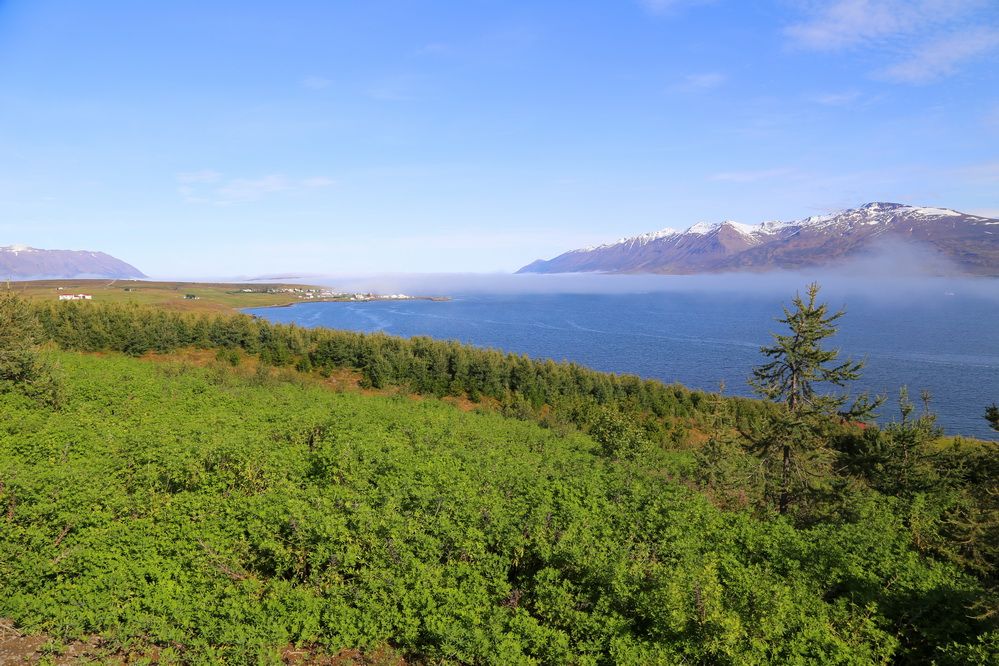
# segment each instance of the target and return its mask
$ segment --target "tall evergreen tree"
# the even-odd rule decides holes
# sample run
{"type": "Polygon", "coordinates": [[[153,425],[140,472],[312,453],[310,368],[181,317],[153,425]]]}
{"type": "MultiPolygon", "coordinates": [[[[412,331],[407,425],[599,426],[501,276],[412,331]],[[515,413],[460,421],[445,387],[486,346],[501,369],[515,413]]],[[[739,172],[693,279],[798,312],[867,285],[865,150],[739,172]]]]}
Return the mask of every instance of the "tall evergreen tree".
{"type": "Polygon", "coordinates": [[[999,431],[999,405],[993,403],[986,411],[985,418],[989,423],[993,430],[999,431]]]}
{"type": "Polygon", "coordinates": [[[0,295],[0,390],[16,389],[49,404],[57,405],[61,399],[61,386],[51,365],[38,351],[38,344],[42,336],[39,323],[27,302],[11,292],[0,295]]]}
{"type": "Polygon", "coordinates": [[[769,469],[780,459],[777,505],[780,513],[786,513],[793,499],[794,478],[806,476],[805,458],[821,449],[828,429],[837,420],[861,421],[868,419],[880,401],[870,401],[866,395],[862,396],[848,409],[843,409],[849,399],[847,395],[819,393],[819,385],[843,386],[848,382],[859,378],[864,362],[850,359],[839,360],[839,350],[822,348],[822,343],[837,332],[835,324],[846,312],[842,310],[830,314],[827,305],[815,303],[820,287],[816,282],[807,287],[807,300],[796,294],[791,308],[784,307],[784,318],[777,321],[790,329],[788,334],[774,333],[774,345],[761,347],[761,353],[771,360],[754,369],[750,383],[759,394],[779,405],[777,415],[753,438],[769,469]]]}

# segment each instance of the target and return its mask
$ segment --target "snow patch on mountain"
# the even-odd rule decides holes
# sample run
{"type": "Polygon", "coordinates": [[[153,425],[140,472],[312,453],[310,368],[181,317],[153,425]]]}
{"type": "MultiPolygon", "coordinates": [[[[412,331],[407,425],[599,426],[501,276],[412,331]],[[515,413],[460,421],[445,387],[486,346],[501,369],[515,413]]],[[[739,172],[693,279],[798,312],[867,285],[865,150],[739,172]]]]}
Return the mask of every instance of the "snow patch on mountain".
{"type": "Polygon", "coordinates": [[[591,252],[597,250],[614,247],[620,245],[629,244],[644,245],[665,238],[672,236],[680,235],[681,232],[671,228],[665,228],[658,231],[650,232],[632,237],[623,237],[613,242],[599,245],[590,246],[577,250],[573,252],[591,252]]]}
{"type": "Polygon", "coordinates": [[[613,243],[571,251],[550,260],[538,260],[520,272],[655,272],[676,274],[816,266],[838,262],[874,247],[901,243],[914,244],[940,253],[969,274],[999,275],[999,248],[984,225],[998,225],[999,220],[964,214],[952,209],[884,202],[873,202],[857,208],[790,221],[768,221],[752,225],[729,220],[717,223],[699,222],[680,232],[671,228],[618,240],[613,243]]]}
{"type": "Polygon", "coordinates": [[[961,213],[950,209],[936,208],[922,207],[914,208],[916,207],[910,209],[912,213],[923,216],[938,217],[957,217],[961,216],[961,213]]]}

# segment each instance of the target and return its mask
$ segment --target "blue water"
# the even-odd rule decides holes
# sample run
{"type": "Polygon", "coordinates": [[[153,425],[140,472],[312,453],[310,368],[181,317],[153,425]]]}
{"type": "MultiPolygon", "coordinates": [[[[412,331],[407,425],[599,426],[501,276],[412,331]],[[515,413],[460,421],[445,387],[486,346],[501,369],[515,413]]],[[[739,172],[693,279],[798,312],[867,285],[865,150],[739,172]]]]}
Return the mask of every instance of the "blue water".
{"type": "MultiPolygon", "coordinates": [[[[723,381],[728,394],[753,395],[746,381],[755,365],[762,363],[759,347],[770,342],[769,333],[781,329],[774,319],[788,299],[774,294],[682,293],[465,295],[443,303],[420,300],[353,303],[301,303],[287,308],[257,309],[247,311],[270,321],[405,336],[423,335],[558,360],[571,360],[602,371],[630,373],[716,392],[723,381]]],[[[931,408],[938,416],[938,423],[949,433],[997,440],[982,416],[987,405],[999,400],[999,301],[979,296],[956,296],[940,292],[901,299],[841,297],[829,303],[837,307],[845,304],[848,311],[832,344],[851,357],[868,359],[862,377],[850,389],[888,395],[890,401],[881,409],[882,421],[896,419],[898,387],[906,384],[915,403],[924,388],[932,394],[931,408]]]]}

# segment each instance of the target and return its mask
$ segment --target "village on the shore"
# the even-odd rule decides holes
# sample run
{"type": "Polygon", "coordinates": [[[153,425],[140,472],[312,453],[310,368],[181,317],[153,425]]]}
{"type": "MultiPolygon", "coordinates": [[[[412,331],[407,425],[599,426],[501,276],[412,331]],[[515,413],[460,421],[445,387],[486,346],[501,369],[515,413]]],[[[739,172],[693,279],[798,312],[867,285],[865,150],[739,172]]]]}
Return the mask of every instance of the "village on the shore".
{"type": "Polygon", "coordinates": [[[239,291],[244,293],[288,294],[301,299],[318,299],[360,301],[385,300],[412,300],[419,297],[402,294],[388,294],[384,295],[371,293],[358,293],[340,292],[330,289],[307,287],[270,287],[268,288],[244,288],[239,291]]]}

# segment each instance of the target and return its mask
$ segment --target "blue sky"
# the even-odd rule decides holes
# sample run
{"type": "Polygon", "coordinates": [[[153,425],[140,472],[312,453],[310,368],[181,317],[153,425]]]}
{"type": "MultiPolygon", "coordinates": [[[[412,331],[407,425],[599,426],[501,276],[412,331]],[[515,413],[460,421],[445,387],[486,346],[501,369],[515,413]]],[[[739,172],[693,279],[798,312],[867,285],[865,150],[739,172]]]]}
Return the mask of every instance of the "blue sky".
{"type": "Polygon", "coordinates": [[[108,251],[155,276],[228,276],[288,272],[336,274],[385,272],[506,271],[571,248],[665,227],[685,227],[698,221],[790,219],[879,200],[943,206],[999,217],[999,4],[992,0],[696,0],[389,2],[139,2],[0,0],[0,243],[108,251]]]}

